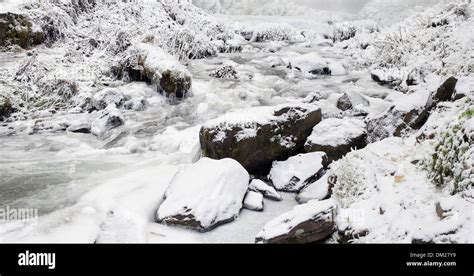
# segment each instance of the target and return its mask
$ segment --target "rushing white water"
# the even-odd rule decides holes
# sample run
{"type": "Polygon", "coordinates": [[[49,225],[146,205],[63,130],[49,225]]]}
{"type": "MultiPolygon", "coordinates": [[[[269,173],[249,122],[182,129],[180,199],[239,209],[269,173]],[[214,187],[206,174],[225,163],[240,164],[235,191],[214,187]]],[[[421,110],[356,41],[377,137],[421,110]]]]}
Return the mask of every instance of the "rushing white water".
{"type": "MultiPolygon", "coordinates": [[[[283,202],[265,202],[265,212],[259,213],[243,210],[238,221],[222,226],[208,234],[200,234],[185,230],[167,227],[153,223],[154,213],[170,180],[180,165],[187,164],[199,158],[199,141],[198,134],[201,124],[229,111],[258,106],[270,106],[282,103],[307,101],[315,93],[321,98],[319,103],[325,114],[339,113],[334,103],[346,89],[355,89],[362,93],[380,97],[390,92],[369,81],[367,72],[352,72],[345,76],[323,77],[308,79],[294,75],[284,66],[271,67],[271,63],[299,54],[315,52],[328,59],[346,62],[340,50],[331,47],[321,48],[310,43],[294,41],[290,42],[248,43],[249,49],[265,49],[261,51],[247,51],[237,54],[222,54],[217,57],[193,61],[188,68],[193,75],[193,95],[179,104],[172,104],[144,83],[131,83],[119,89],[146,96],[150,104],[145,112],[125,111],[126,125],[114,130],[109,138],[101,141],[89,134],[78,134],[63,132],[30,135],[28,129],[34,121],[19,122],[2,126],[0,166],[0,203],[17,208],[38,208],[40,216],[39,221],[33,224],[14,222],[0,223],[0,242],[195,242],[252,242],[256,234],[268,220],[292,208],[296,203],[293,194],[286,194],[283,202]],[[210,78],[209,73],[223,65],[233,65],[239,74],[239,80],[223,80],[210,78]]],[[[77,115],[61,114],[42,118],[46,121],[68,119],[77,115]]],[[[387,106],[384,101],[374,98],[371,109],[382,110],[387,106]]]]}

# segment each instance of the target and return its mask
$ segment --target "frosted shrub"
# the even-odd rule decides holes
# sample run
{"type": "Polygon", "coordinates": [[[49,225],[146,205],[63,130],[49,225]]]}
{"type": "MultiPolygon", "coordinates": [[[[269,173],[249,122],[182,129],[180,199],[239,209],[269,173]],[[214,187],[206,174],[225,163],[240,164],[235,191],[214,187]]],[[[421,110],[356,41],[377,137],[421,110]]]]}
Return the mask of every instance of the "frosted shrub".
{"type": "Polygon", "coordinates": [[[327,37],[333,40],[333,42],[339,42],[348,40],[355,37],[359,33],[374,33],[379,31],[377,25],[374,21],[368,20],[358,20],[356,21],[351,21],[335,23],[333,26],[333,33],[327,37]]]}
{"type": "Polygon", "coordinates": [[[469,54],[472,50],[472,34],[463,30],[469,29],[472,24],[469,13],[469,6],[474,4],[460,2],[456,3],[440,4],[433,8],[409,18],[389,29],[374,42],[375,52],[373,58],[373,69],[378,69],[388,72],[404,72],[405,76],[412,76],[406,80],[400,79],[398,83],[391,84],[398,89],[404,91],[408,90],[408,86],[423,81],[425,76],[432,73],[443,75],[466,75],[473,72],[474,68],[473,61],[469,54]]]}
{"type": "Polygon", "coordinates": [[[462,112],[458,119],[450,124],[445,131],[441,133],[437,140],[431,159],[427,162],[426,166],[429,172],[429,176],[438,187],[448,187],[453,194],[458,193],[469,194],[474,184],[474,107],[469,107],[462,112]]]}
{"type": "Polygon", "coordinates": [[[290,40],[293,35],[294,35],[294,31],[288,26],[277,25],[269,24],[262,24],[257,27],[253,32],[252,41],[256,42],[277,41],[281,41],[290,40]]]}
{"type": "Polygon", "coordinates": [[[213,44],[207,39],[203,38],[204,34],[197,34],[191,30],[186,28],[184,28],[176,31],[167,33],[162,35],[162,39],[164,39],[164,43],[160,45],[174,56],[184,63],[186,63],[191,59],[197,59],[204,58],[210,56],[216,55],[218,51],[217,46],[213,44]]]}
{"type": "Polygon", "coordinates": [[[370,195],[371,186],[376,182],[373,180],[374,174],[367,170],[364,164],[364,158],[356,152],[352,152],[341,160],[333,164],[329,174],[328,180],[332,188],[332,194],[342,205],[345,208],[349,206],[353,203],[366,198],[370,195]]]}

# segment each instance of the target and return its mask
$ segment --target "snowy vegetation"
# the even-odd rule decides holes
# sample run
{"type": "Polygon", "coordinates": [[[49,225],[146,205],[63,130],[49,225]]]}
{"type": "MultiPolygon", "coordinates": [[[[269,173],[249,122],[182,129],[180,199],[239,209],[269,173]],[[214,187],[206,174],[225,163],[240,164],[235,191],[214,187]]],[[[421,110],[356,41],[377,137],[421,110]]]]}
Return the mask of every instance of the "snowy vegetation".
{"type": "Polygon", "coordinates": [[[428,163],[428,169],[433,182],[440,187],[448,186],[451,193],[461,193],[466,195],[472,197],[472,190],[474,182],[474,155],[472,126],[474,115],[474,109],[470,107],[461,112],[461,113],[439,136],[431,159],[428,163]]]}

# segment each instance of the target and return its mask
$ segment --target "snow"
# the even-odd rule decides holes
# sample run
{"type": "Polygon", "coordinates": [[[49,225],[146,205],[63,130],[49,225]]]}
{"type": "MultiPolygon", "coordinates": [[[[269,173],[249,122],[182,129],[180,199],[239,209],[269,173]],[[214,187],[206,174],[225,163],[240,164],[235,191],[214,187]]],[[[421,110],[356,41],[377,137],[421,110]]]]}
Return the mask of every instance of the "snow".
{"type": "Polygon", "coordinates": [[[257,211],[263,211],[264,207],[264,202],[263,195],[260,193],[249,190],[246,195],[243,204],[243,208],[250,210],[257,211]]]}
{"type": "Polygon", "coordinates": [[[459,79],[456,85],[456,92],[454,93],[467,96],[472,99],[474,99],[474,77],[463,77],[459,79]]]}
{"type": "MultiPolygon", "coordinates": [[[[392,242],[403,243],[409,243],[418,238],[422,237],[426,240],[460,242],[466,242],[473,238],[464,235],[471,227],[467,225],[457,229],[455,233],[449,234],[451,230],[469,220],[472,214],[466,213],[458,213],[457,221],[449,220],[440,222],[435,210],[435,205],[441,196],[449,196],[449,191],[437,191],[434,185],[428,179],[426,173],[412,163],[411,153],[426,150],[413,140],[404,141],[400,138],[390,138],[370,145],[365,149],[348,154],[347,160],[339,161],[341,165],[335,164],[327,174],[331,175],[335,170],[339,182],[341,181],[342,170],[355,176],[354,171],[361,171],[363,175],[357,176],[363,181],[345,184],[360,187],[352,193],[348,190],[340,194],[342,183],[337,183],[333,190],[333,197],[341,203],[340,215],[337,220],[339,230],[348,227],[356,232],[368,231],[368,235],[360,238],[359,242],[376,243],[392,242]],[[354,169],[345,168],[349,164],[353,164],[354,169]],[[396,174],[403,174],[403,182],[396,174]],[[394,219],[397,223],[393,224],[394,219]]],[[[459,200],[459,196],[455,196],[459,208],[468,204],[466,200],[459,200]]]]}
{"type": "Polygon", "coordinates": [[[291,157],[285,161],[277,161],[273,163],[269,176],[270,179],[277,190],[297,192],[309,184],[313,177],[316,177],[324,168],[323,164],[326,157],[326,154],[322,152],[315,152],[313,153],[301,154],[291,157]]]}
{"type": "Polygon", "coordinates": [[[307,144],[315,144],[324,146],[326,145],[336,147],[340,145],[345,145],[349,143],[351,139],[363,136],[366,132],[366,125],[362,120],[350,118],[339,119],[335,118],[330,118],[322,121],[317,125],[313,129],[312,134],[308,137],[307,144]]]}
{"type": "Polygon", "coordinates": [[[196,163],[187,167],[176,174],[170,184],[165,194],[165,200],[160,206],[157,212],[157,219],[166,223],[173,220],[172,218],[176,216],[191,216],[193,220],[197,221],[203,230],[208,229],[220,223],[235,219],[238,215],[242,207],[243,200],[248,188],[249,182],[249,175],[239,163],[232,159],[214,160],[207,158],[203,158],[196,163]]]}
{"type": "Polygon", "coordinates": [[[308,114],[318,109],[317,106],[299,103],[290,103],[288,104],[283,104],[275,106],[265,106],[249,108],[229,112],[215,119],[209,121],[204,124],[204,127],[210,129],[217,129],[218,133],[215,138],[215,141],[223,141],[226,137],[225,131],[237,127],[243,128],[236,136],[238,141],[245,140],[245,139],[255,137],[259,126],[264,125],[271,124],[275,122],[283,122],[287,120],[287,116],[275,116],[275,112],[285,108],[299,107],[307,109],[305,112],[301,111],[295,109],[295,112],[301,113],[303,119],[308,114]]]}
{"type": "Polygon", "coordinates": [[[345,68],[342,63],[338,62],[330,62],[328,66],[332,76],[340,76],[347,75],[347,72],[345,68]]]}
{"type": "Polygon", "coordinates": [[[327,61],[318,54],[314,52],[313,52],[290,59],[288,63],[293,68],[295,68],[299,70],[304,73],[309,73],[312,71],[318,70],[323,70],[324,68],[328,68],[328,64],[327,61]]]}
{"type": "Polygon", "coordinates": [[[249,189],[252,190],[260,192],[265,198],[268,198],[273,200],[280,201],[282,200],[282,196],[276,191],[274,187],[272,187],[261,180],[257,179],[253,179],[249,185],[249,189]]]}
{"type": "Polygon", "coordinates": [[[260,238],[265,240],[269,240],[276,237],[287,234],[298,225],[306,221],[320,219],[327,221],[332,221],[337,209],[337,202],[331,198],[327,200],[321,201],[314,200],[304,204],[296,206],[292,210],[277,217],[266,224],[260,233],[257,234],[257,239],[260,238]]]}

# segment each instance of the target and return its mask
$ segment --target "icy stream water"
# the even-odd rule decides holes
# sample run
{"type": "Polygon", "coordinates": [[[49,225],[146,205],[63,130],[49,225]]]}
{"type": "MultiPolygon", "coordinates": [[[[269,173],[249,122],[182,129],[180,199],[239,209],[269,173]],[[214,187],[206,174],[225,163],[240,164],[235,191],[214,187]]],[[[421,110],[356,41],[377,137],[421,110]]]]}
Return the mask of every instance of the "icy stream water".
{"type": "MultiPolygon", "coordinates": [[[[20,122],[1,126],[0,147],[0,203],[13,208],[37,208],[40,215],[39,222],[32,224],[0,222],[0,241],[86,242],[104,242],[253,242],[254,237],[267,221],[297,205],[293,194],[285,194],[282,202],[265,201],[265,211],[260,213],[243,210],[239,219],[206,234],[201,234],[186,230],[167,227],[150,222],[169,181],[181,164],[189,164],[199,156],[198,132],[202,123],[230,111],[249,107],[275,105],[280,103],[310,101],[315,94],[319,99],[318,103],[326,114],[338,113],[335,102],[345,89],[355,89],[363,93],[383,97],[388,92],[369,81],[366,72],[353,72],[344,76],[307,79],[292,75],[285,65],[271,66],[273,62],[290,57],[296,53],[302,54],[316,51],[323,57],[334,60],[342,60],[342,55],[334,47],[322,48],[302,42],[256,43],[253,48],[266,49],[255,53],[223,54],[213,58],[192,61],[188,67],[193,75],[193,95],[181,103],[173,105],[145,84],[135,82],[119,88],[123,91],[145,95],[149,100],[150,106],[143,112],[125,111],[126,125],[114,130],[109,138],[101,141],[89,134],[77,134],[64,132],[30,135],[25,129],[31,128],[32,121],[20,122]],[[239,80],[220,80],[209,77],[210,72],[223,65],[233,65],[239,73],[239,80]]],[[[68,120],[81,115],[58,114],[43,120],[68,120]]],[[[382,100],[372,98],[374,108],[382,110],[385,106],[382,100]]]]}

